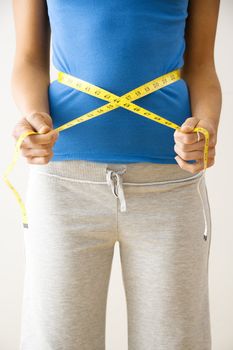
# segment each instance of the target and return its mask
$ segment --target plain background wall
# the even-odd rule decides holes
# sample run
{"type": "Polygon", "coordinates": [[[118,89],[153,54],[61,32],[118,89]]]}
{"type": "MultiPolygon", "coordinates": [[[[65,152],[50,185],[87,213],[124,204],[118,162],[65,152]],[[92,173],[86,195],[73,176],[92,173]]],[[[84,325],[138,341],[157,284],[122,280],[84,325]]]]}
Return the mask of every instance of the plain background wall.
{"type": "MultiPolygon", "coordinates": [[[[233,208],[233,167],[232,163],[233,141],[232,131],[233,127],[233,87],[232,83],[233,73],[232,63],[233,59],[233,0],[222,0],[219,19],[215,54],[217,71],[221,83],[223,95],[223,105],[219,129],[215,165],[207,169],[206,177],[212,216],[212,235],[209,266],[209,281],[213,350],[233,350],[233,256],[232,252],[233,242],[233,226],[232,222],[233,208]]],[[[12,191],[8,188],[1,177],[0,184],[0,313],[0,350],[18,350],[20,330],[21,305],[23,288],[24,261],[23,230],[21,220],[20,209],[12,191]]],[[[15,40],[11,2],[0,0],[0,21],[1,25],[0,38],[0,116],[1,120],[0,135],[0,170],[1,176],[12,159],[14,147],[14,141],[11,132],[20,115],[13,101],[10,90],[10,75],[12,69],[15,40]]],[[[122,281],[118,243],[116,244],[109,289],[106,332],[107,350],[127,350],[127,321],[126,306],[122,281]]],[[[27,181],[28,171],[26,160],[21,156],[10,178],[24,200],[27,181]]]]}

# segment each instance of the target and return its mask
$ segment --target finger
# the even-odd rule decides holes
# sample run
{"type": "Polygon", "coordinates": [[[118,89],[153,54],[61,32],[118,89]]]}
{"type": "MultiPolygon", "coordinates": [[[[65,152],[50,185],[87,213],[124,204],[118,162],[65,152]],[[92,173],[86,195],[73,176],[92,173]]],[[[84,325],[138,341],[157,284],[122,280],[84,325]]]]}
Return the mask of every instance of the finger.
{"type": "Polygon", "coordinates": [[[57,138],[59,134],[58,133],[55,129],[52,129],[52,130],[45,134],[36,134],[27,136],[23,141],[22,145],[22,147],[24,143],[27,146],[25,147],[33,148],[37,148],[38,143],[39,144],[44,145],[48,145],[56,141],[57,138]]]}
{"type": "Polygon", "coordinates": [[[23,142],[21,146],[21,149],[29,149],[33,148],[32,146],[33,144],[34,148],[39,149],[51,148],[53,147],[55,142],[57,138],[54,139],[50,142],[52,143],[44,144],[40,144],[38,143],[36,144],[28,142],[23,142]]]}
{"type": "Polygon", "coordinates": [[[52,123],[52,119],[47,113],[37,112],[33,112],[25,117],[25,118],[31,125],[35,131],[37,131],[41,133],[46,133],[52,129],[53,127],[52,123]]]}
{"type": "Polygon", "coordinates": [[[16,143],[22,133],[29,131],[33,131],[33,129],[29,122],[24,118],[21,118],[16,124],[13,129],[12,134],[12,135],[15,139],[16,143]]]}
{"type": "Polygon", "coordinates": [[[202,141],[203,140],[205,140],[205,137],[203,133],[199,132],[199,141],[198,140],[198,136],[197,132],[188,132],[190,133],[184,132],[179,131],[181,130],[176,129],[173,135],[176,142],[177,141],[187,144],[191,144],[202,141]]]}
{"type": "Polygon", "coordinates": [[[46,148],[42,149],[41,148],[39,149],[30,148],[28,149],[22,149],[22,152],[21,152],[23,156],[28,157],[43,157],[51,155],[51,149],[46,148]]]}
{"type": "MultiPolygon", "coordinates": [[[[192,151],[186,152],[178,148],[178,147],[175,143],[174,149],[177,154],[184,160],[196,160],[203,159],[204,157],[204,150],[199,151],[192,151]]],[[[212,148],[208,150],[208,157],[214,157],[215,155],[215,148],[212,148]]]]}
{"type": "MultiPolygon", "coordinates": [[[[184,144],[180,142],[176,142],[174,146],[174,148],[176,144],[176,149],[181,151],[183,152],[200,151],[204,152],[204,150],[205,142],[203,141],[199,142],[197,142],[193,144],[184,144]]],[[[210,152],[211,152],[216,149],[215,146],[211,147],[209,145],[208,150],[210,152]]]]}
{"type": "MultiPolygon", "coordinates": [[[[53,138],[53,134],[57,136],[58,138],[59,134],[60,133],[55,130],[55,129],[51,129],[51,130],[48,134],[36,135],[28,135],[23,141],[21,145],[23,148],[26,144],[26,147],[35,147],[36,144],[48,144],[51,142],[56,141],[53,138]]],[[[12,136],[14,137],[16,142],[17,142],[21,134],[30,131],[36,131],[33,127],[25,117],[22,117],[17,123],[14,128],[12,132],[12,136]]],[[[51,116],[47,115],[43,117],[48,120],[47,121],[49,125],[49,119],[50,117],[51,116]]],[[[44,130],[46,129],[42,129],[42,131],[44,130]]]]}
{"type": "Polygon", "coordinates": [[[193,130],[196,126],[200,120],[199,118],[195,117],[190,117],[186,119],[181,126],[181,131],[184,132],[189,132],[193,130]]]}
{"type": "Polygon", "coordinates": [[[203,157],[203,152],[201,151],[196,151],[184,152],[177,148],[175,144],[174,149],[178,156],[184,160],[195,160],[202,159],[203,157]]]}
{"type": "MultiPolygon", "coordinates": [[[[202,160],[198,160],[194,163],[190,164],[185,161],[178,156],[175,157],[175,158],[179,166],[183,169],[195,174],[196,173],[197,173],[204,169],[204,161],[202,160]]],[[[210,158],[208,157],[207,167],[209,167],[213,165],[215,161],[215,159],[214,158],[210,158]]]]}
{"type": "Polygon", "coordinates": [[[28,163],[31,164],[47,164],[51,158],[51,156],[48,156],[44,157],[30,157],[26,158],[28,163]]]}
{"type": "Polygon", "coordinates": [[[186,144],[179,141],[176,141],[176,144],[178,148],[179,149],[186,152],[197,150],[203,150],[204,148],[205,142],[203,139],[202,141],[193,143],[191,144],[186,144]]]}

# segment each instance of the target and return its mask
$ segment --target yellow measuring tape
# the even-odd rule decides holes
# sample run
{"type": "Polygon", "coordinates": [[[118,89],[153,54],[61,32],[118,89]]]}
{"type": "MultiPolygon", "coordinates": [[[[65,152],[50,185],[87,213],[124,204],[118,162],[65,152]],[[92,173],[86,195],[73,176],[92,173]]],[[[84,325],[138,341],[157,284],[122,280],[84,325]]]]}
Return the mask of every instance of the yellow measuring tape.
{"type": "MultiPolygon", "coordinates": [[[[119,96],[92,84],[78,78],[67,73],[59,71],[57,80],[61,83],[78,90],[109,102],[102,106],[70,121],[53,130],[61,131],[93,118],[120,107],[122,107],[142,116],[174,129],[180,129],[180,126],[148,110],[131,102],[138,99],[164,87],[180,79],[180,70],[178,69],[172,71],[144,84],[129,92],[121,96],[119,96]]],[[[12,162],[8,166],[3,176],[3,179],[13,192],[15,195],[21,209],[23,227],[28,229],[28,221],[25,206],[19,194],[10,182],[8,178],[9,173],[11,172],[17,160],[23,140],[28,136],[32,134],[41,134],[38,132],[32,131],[28,131],[21,134],[16,143],[12,162]]],[[[207,167],[209,140],[209,133],[205,128],[199,127],[195,127],[192,132],[199,132],[203,133],[205,138],[204,153],[204,173],[207,167]]]]}

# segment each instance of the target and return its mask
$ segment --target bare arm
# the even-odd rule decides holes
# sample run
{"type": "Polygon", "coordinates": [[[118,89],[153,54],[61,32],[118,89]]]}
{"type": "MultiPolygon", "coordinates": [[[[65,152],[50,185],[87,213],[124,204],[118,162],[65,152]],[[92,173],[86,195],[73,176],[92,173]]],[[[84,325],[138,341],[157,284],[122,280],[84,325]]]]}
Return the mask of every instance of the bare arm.
{"type": "Polygon", "coordinates": [[[215,70],[214,51],[215,37],[216,33],[219,5],[219,0],[207,0],[203,1],[199,0],[190,0],[189,10],[190,16],[187,21],[186,34],[186,42],[187,44],[184,58],[185,62],[183,72],[183,76],[188,83],[191,95],[192,110],[192,114],[210,118],[218,125],[219,121],[221,105],[221,91],[219,81],[215,70]]]}
{"type": "Polygon", "coordinates": [[[13,0],[13,4],[16,39],[16,47],[14,59],[14,64],[12,72],[12,91],[14,99],[22,114],[25,114],[35,110],[49,112],[49,108],[47,94],[47,90],[49,82],[49,68],[50,28],[49,21],[47,16],[46,1],[42,0],[13,0]]]}
{"type": "Polygon", "coordinates": [[[178,155],[178,161],[181,167],[192,172],[197,172],[203,169],[203,159],[204,137],[202,133],[199,142],[197,142],[197,134],[190,131],[197,126],[205,127],[208,130],[210,135],[208,160],[209,158],[208,166],[214,165],[215,150],[215,146],[217,142],[217,133],[220,117],[222,101],[221,87],[216,73],[214,57],[214,50],[220,0],[189,0],[189,14],[186,25],[185,37],[186,39],[186,48],[184,56],[184,65],[181,74],[187,83],[189,88],[191,102],[192,116],[185,121],[184,125],[191,125],[191,130],[186,127],[181,129],[185,132],[191,132],[188,135],[178,130],[173,134],[177,143],[175,149],[178,155]],[[198,164],[189,164],[183,161],[193,159],[198,160],[198,164]]]}
{"type": "Polygon", "coordinates": [[[11,80],[12,94],[17,106],[23,116],[18,122],[14,128],[12,135],[17,139],[24,132],[29,130],[38,131],[45,135],[28,135],[21,145],[22,154],[27,158],[28,163],[47,163],[53,154],[52,148],[58,134],[53,128],[52,119],[50,115],[48,96],[48,86],[50,82],[50,25],[47,10],[46,0],[13,0],[13,6],[16,40],[16,47],[11,80]]]}

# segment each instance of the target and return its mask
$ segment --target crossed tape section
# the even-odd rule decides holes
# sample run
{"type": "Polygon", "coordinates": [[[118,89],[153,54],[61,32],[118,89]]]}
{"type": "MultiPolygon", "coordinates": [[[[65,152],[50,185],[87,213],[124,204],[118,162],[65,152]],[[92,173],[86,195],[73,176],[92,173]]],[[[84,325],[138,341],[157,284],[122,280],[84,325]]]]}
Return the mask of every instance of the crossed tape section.
{"type": "MultiPolygon", "coordinates": [[[[58,127],[53,130],[61,131],[88,120],[102,115],[117,108],[122,107],[137,114],[174,129],[180,129],[180,126],[148,110],[131,102],[138,99],[162,88],[180,79],[180,70],[178,69],[170,72],[152,80],[140,86],[121,96],[117,95],[95,85],[64,72],[58,71],[58,82],[109,102],[109,103],[74,119],[58,127]]],[[[27,136],[34,134],[41,134],[38,132],[32,131],[28,131],[21,134],[18,139],[15,146],[12,162],[8,166],[3,175],[3,179],[8,186],[13,192],[20,206],[23,225],[24,228],[28,228],[28,220],[25,206],[19,194],[8,178],[9,173],[12,171],[17,161],[22,143],[27,136]]],[[[209,133],[206,129],[199,127],[195,127],[192,132],[199,132],[203,133],[205,138],[204,153],[204,173],[207,169],[208,157],[209,133]]]]}

